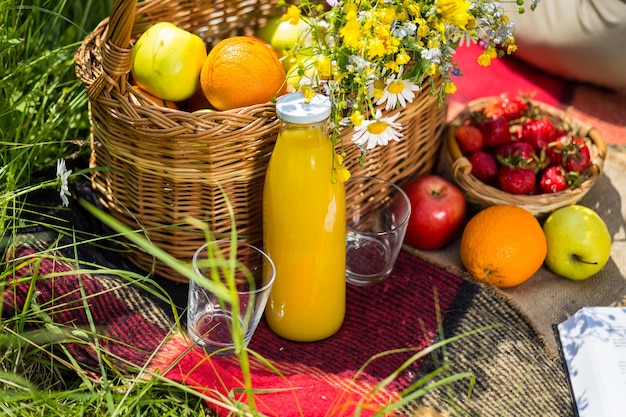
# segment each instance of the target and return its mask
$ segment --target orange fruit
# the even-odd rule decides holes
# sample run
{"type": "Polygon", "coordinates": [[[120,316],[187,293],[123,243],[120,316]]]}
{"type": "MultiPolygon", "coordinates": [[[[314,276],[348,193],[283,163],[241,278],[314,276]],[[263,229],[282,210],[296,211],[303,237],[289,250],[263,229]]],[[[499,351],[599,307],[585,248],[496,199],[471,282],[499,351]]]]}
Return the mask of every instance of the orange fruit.
{"type": "Polygon", "coordinates": [[[546,239],[541,226],[537,219],[528,211],[520,207],[509,205],[495,205],[481,211],[469,220],[463,232],[460,247],[460,254],[463,265],[474,278],[480,281],[492,284],[501,288],[513,287],[527,281],[543,264],[547,251],[546,239]]]}
{"type": "MultiPolygon", "coordinates": [[[[146,98],[150,100],[159,106],[174,109],[178,109],[177,103],[172,101],[162,99],[151,94],[140,87],[136,85],[130,86],[136,91],[146,98]]],[[[135,97],[132,97],[135,102],[139,105],[144,104],[135,97]]]]}
{"type": "Polygon", "coordinates": [[[265,103],[282,94],[286,88],[286,74],[275,50],[267,43],[257,38],[246,36],[237,36],[224,39],[216,44],[210,51],[202,67],[200,77],[201,88],[210,104],[217,110],[225,110],[265,103]]]}

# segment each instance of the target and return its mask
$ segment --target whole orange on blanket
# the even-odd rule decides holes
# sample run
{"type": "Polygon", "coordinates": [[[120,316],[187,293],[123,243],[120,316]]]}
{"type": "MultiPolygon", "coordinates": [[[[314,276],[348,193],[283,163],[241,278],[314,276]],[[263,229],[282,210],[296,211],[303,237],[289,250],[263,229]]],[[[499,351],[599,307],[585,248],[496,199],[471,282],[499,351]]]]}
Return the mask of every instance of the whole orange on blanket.
{"type": "Polygon", "coordinates": [[[463,265],[473,277],[480,281],[492,284],[498,287],[504,288],[516,286],[528,280],[543,264],[547,251],[546,239],[540,224],[536,218],[527,210],[513,205],[496,205],[484,209],[470,219],[463,232],[460,248],[460,254],[463,265]]]}

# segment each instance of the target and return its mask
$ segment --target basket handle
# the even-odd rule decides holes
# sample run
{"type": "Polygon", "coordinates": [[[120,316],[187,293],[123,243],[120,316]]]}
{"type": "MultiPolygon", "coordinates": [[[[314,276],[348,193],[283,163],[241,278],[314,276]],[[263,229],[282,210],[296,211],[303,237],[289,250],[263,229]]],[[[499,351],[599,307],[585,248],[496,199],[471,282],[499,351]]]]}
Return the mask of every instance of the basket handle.
{"type": "Polygon", "coordinates": [[[604,160],[606,156],[607,152],[606,144],[603,138],[595,128],[591,128],[588,133],[588,136],[595,146],[596,148],[597,154],[592,162],[594,171],[599,175],[603,173],[604,169],[604,160]]]}
{"type": "Polygon", "coordinates": [[[132,48],[130,42],[136,12],[137,0],[115,0],[113,4],[104,41],[102,52],[102,65],[103,71],[94,82],[89,87],[87,91],[90,100],[94,100],[103,91],[106,87],[109,91],[114,88],[123,94],[125,91],[128,74],[131,68],[132,54],[132,48]]]}

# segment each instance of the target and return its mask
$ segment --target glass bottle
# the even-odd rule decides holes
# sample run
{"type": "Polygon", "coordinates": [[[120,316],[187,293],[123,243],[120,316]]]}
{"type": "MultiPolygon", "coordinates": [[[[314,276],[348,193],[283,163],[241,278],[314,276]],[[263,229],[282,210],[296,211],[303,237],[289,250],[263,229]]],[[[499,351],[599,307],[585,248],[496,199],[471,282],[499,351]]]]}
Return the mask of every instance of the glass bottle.
{"type": "Polygon", "coordinates": [[[307,342],[324,339],[336,333],[342,325],[345,313],[346,215],[344,185],[334,172],[335,151],[328,135],[328,120],[331,110],[330,100],[322,95],[316,95],[307,103],[302,93],[292,93],[280,97],[276,104],[277,115],[281,121],[281,128],[266,172],[263,200],[264,249],[274,261],[276,268],[276,277],[265,312],[268,324],[277,335],[290,340],[307,342]]]}

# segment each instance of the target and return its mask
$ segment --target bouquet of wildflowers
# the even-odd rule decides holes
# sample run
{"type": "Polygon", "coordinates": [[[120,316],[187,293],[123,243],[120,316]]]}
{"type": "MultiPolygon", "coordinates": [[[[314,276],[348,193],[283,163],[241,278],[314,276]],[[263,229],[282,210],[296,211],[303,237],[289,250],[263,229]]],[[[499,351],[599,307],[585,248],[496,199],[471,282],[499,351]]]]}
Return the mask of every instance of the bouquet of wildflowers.
{"type": "MultiPolygon", "coordinates": [[[[454,59],[455,49],[465,43],[483,43],[484,49],[478,60],[480,65],[488,66],[493,58],[513,52],[516,48],[512,24],[505,13],[512,11],[524,14],[524,1],[464,0],[327,0],[325,4],[307,0],[302,0],[288,8],[282,18],[296,24],[304,19],[307,29],[289,52],[294,63],[290,76],[296,79],[295,87],[302,90],[305,95],[320,92],[329,96],[334,104],[333,121],[335,142],[344,128],[354,127],[352,140],[361,150],[363,155],[377,146],[402,139],[402,127],[396,120],[401,112],[387,118],[382,111],[408,106],[426,85],[429,94],[438,94],[440,98],[457,90],[452,77],[462,75],[454,59]],[[440,84],[433,81],[437,76],[442,78],[440,84]]],[[[531,0],[530,8],[534,10],[539,0],[531,0]]]]}

